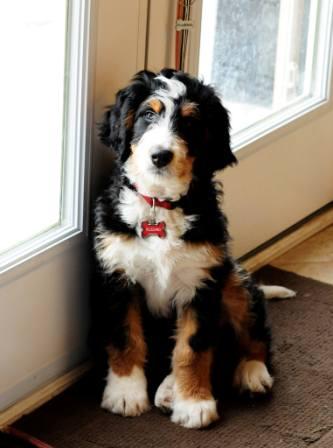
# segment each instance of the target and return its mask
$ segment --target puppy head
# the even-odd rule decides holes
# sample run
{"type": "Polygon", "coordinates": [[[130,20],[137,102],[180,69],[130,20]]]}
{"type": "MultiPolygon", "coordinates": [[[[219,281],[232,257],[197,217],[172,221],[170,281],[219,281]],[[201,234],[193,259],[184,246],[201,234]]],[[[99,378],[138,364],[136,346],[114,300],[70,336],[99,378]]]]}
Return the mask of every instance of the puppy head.
{"type": "Polygon", "coordinates": [[[214,172],[237,162],[230,148],[229,125],[228,114],[213,89],[200,81],[181,72],[165,69],[160,74],[144,71],[138,73],[128,87],[118,92],[115,105],[110,107],[100,128],[100,137],[105,144],[114,148],[124,166],[124,170],[131,182],[137,185],[139,191],[150,196],[175,200],[186,194],[193,178],[203,177],[211,178],[214,172]]]}

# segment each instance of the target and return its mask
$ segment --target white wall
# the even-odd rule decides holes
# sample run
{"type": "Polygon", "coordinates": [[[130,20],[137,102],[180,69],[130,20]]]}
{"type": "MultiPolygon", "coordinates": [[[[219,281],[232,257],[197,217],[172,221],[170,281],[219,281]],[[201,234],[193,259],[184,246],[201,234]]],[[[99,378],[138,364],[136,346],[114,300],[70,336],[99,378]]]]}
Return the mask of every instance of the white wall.
{"type": "MultiPolygon", "coordinates": [[[[98,28],[96,38],[96,60],[95,83],[95,122],[100,121],[106,106],[114,103],[115,95],[118,90],[126,85],[136,72],[144,68],[145,60],[146,30],[148,6],[148,0],[99,0],[98,21],[98,28]]],[[[92,180],[93,196],[98,189],[100,179],[106,175],[110,166],[111,153],[100,144],[97,137],[97,128],[95,128],[94,139],[93,170],[92,180]]]]}

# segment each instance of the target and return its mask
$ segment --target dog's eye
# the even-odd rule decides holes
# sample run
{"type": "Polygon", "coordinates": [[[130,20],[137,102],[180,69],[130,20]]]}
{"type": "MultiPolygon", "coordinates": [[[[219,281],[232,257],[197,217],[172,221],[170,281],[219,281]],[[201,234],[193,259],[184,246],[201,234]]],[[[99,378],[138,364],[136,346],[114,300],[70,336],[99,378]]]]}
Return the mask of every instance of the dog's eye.
{"type": "Polygon", "coordinates": [[[144,118],[147,122],[151,122],[155,120],[156,116],[157,115],[153,112],[149,110],[144,113],[144,118]]]}

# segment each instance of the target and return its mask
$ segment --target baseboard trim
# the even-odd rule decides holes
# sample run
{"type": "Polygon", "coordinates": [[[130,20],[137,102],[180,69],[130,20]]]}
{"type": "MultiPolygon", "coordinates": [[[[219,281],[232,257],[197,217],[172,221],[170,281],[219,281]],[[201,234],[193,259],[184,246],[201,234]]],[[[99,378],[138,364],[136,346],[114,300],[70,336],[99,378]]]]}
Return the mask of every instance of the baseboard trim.
{"type": "Polygon", "coordinates": [[[4,428],[20,418],[24,415],[28,414],[62,392],[77,381],[91,369],[91,361],[87,361],[53,381],[42,387],[28,396],[1,412],[0,417],[0,429],[4,428]]]}
{"type": "Polygon", "coordinates": [[[290,231],[284,232],[284,235],[277,239],[266,247],[252,255],[244,257],[240,260],[242,265],[249,271],[252,272],[260,268],[269,263],[274,259],[288,251],[302,242],[333,224],[333,207],[322,211],[305,222],[293,227],[290,231]]]}
{"type": "MultiPolygon", "coordinates": [[[[315,216],[291,231],[259,252],[242,260],[242,264],[248,271],[252,272],[271,262],[271,261],[312,236],[324,229],[333,224],[333,207],[315,216]]],[[[70,386],[76,382],[91,369],[91,362],[87,361],[43,387],[39,389],[27,397],[8,408],[0,414],[0,429],[7,426],[24,415],[31,412],[65,390],[70,386]]]]}

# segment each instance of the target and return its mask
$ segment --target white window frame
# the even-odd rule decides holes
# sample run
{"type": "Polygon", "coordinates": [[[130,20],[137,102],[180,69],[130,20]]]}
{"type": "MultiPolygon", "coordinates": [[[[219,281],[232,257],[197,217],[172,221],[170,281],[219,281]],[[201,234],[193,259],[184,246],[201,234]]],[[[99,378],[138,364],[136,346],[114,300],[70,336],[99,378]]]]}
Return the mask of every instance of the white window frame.
{"type": "MultiPolygon", "coordinates": [[[[255,124],[243,129],[236,133],[231,133],[233,151],[237,153],[238,158],[246,157],[274,139],[295,129],[296,123],[300,125],[313,118],[313,114],[324,113],[328,108],[332,108],[331,88],[332,80],[332,61],[333,41],[332,37],[333,17],[333,0],[313,0],[315,5],[311,5],[311,12],[318,3],[318,15],[317,22],[310,20],[309,44],[310,48],[307,55],[307,64],[312,63],[312,67],[319,68],[312,71],[312,79],[306,79],[308,88],[313,79],[316,89],[312,95],[305,95],[291,103],[286,107],[260,120],[255,124]],[[318,30],[322,30],[319,39],[314,39],[318,34],[318,30]],[[320,67],[327,67],[327,71],[320,70],[320,67]]],[[[196,0],[193,5],[193,20],[194,26],[190,40],[187,70],[195,76],[200,76],[199,69],[199,54],[200,48],[205,57],[205,64],[209,64],[212,60],[213,42],[207,45],[200,40],[202,14],[204,1],[209,1],[209,17],[213,27],[217,4],[217,0],[196,0]]]]}
{"type": "MultiPolygon", "coordinates": [[[[273,107],[277,108],[287,103],[288,91],[295,83],[297,74],[293,65],[294,54],[298,54],[300,41],[297,38],[300,25],[298,11],[304,4],[304,0],[293,0],[292,2],[287,0],[280,0],[279,26],[277,40],[277,52],[275,64],[274,89],[273,96],[273,107]],[[284,70],[285,66],[289,66],[289,71],[284,70]]],[[[313,70],[318,4],[318,0],[312,0],[310,4],[307,49],[305,62],[304,99],[310,95],[313,78],[313,70]]]]}
{"type": "Polygon", "coordinates": [[[65,122],[62,153],[63,153],[61,217],[61,223],[0,255],[0,274],[6,273],[5,278],[2,274],[2,280],[6,282],[10,277],[19,275],[41,263],[46,251],[48,257],[54,255],[65,247],[60,243],[78,243],[88,235],[88,216],[92,121],[92,87],[93,81],[92,66],[91,22],[93,5],[91,0],[68,0],[67,6],[68,10],[66,59],[65,68],[65,85],[64,124],[65,122]]]}

